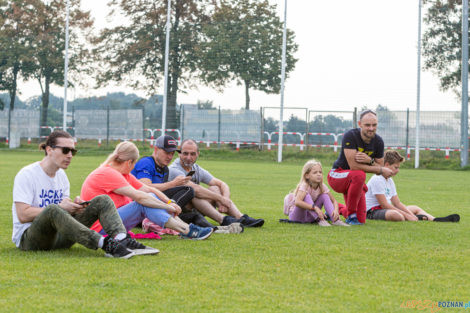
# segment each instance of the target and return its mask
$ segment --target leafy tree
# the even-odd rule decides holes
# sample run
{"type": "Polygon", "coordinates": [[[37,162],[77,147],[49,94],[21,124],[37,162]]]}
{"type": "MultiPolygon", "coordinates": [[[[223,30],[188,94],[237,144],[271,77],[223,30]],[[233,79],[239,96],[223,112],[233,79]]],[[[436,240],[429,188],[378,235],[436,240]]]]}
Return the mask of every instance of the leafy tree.
{"type": "MultiPolygon", "coordinates": [[[[30,21],[34,15],[34,9],[30,0],[12,0],[10,1],[0,1],[0,90],[7,90],[9,94],[8,131],[8,137],[10,137],[11,113],[15,107],[15,101],[18,90],[17,82],[20,75],[27,77],[31,69],[31,61],[30,56],[33,52],[31,47],[32,37],[30,29],[30,21]]],[[[1,100],[1,109],[5,108],[5,103],[1,100]]]]}
{"type": "Polygon", "coordinates": [[[451,90],[460,96],[459,87],[461,84],[461,33],[462,26],[461,19],[461,0],[450,0],[446,1],[440,0],[426,0],[427,12],[424,18],[424,22],[427,27],[423,35],[423,45],[424,69],[431,71],[440,78],[440,85],[443,90],[451,90]]]}
{"type": "Polygon", "coordinates": [[[268,119],[264,119],[264,131],[269,132],[269,133],[274,132],[278,130],[278,123],[280,122],[271,117],[266,118],[268,119]]]}
{"type": "MultiPolygon", "coordinates": [[[[32,30],[36,39],[34,43],[34,68],[33,77],[38,80],[41,89],[42,99],[41,125],[47,125],[48,118],[47,117],[49,104],[50,90],[50,85],[55,84],[60,86],[64,85],[65,26],[66,6],[66,1],[58,0],[50,0],[50,4],[46,4],[39,0],[34,0],[34,4],[36,12],[32,25],[32,30]]],[[[80,32],[90,31],[93,25],[93,21],[90,18],[89,12],[80,11],[80,0],[70,0],[69,37],[69,69],[71,73],[87,67],[87,52],[84,39],[80,32]]]]}
{"type": "MultiPolygon", "coordinates": [[[[245,84],[245,110],[250,108],[250,97],[249,92],[250,88],[270,93],[276,93],[280,92],[281,76],[282,44],[283,24],[276,13],[276,6],[270,5],[268,0],[221,0],[217,6],[211,20],[204,28],[205,39],[202,46],[200,61],[201,78],[208,84],[220,89],[228,83],[235,80],[238,85],[245,84]]],[[[286,65],[286,74],[292,71],[297,60],[293,55],[299,47],[294,41],[294,33],[288,29],[287,38],[286,65]]]]}
{"type": "Polygon", "coordinates": [[[291,115],[286,125],[285,126],[285,131],[288,132],[299,132],[304,133],[306,129],[306,121],[301,119],[300,119],[292,114],[291,115]]]}
{"type": "MultiPolygon", "coordinates": [[[[167,0],[112,0],[109,5],[116,11],[120,11],[128,21],[127,26],[120,26],[103,30],[95,42],[97,46],[95,52],[100,58],[104,69],[98,74],[98,84],[102,86],[109,81],[118,82],[123,82],[136,89],[144,90],[150,95],[155,94],[163,79],[166,30],[167,0]]],[[[168,97],[167,106],[167,124],[169,128],[176,128],[177,124],[176,112],[177,94],[180,89],[192,87],[193,82],[192,78],[195,71],[197,62],[196,55],[201,39],[201,31],[202,25],[208,18],[207,9],[210,0],[172,0],[169,57],[169,70],[167,92],[168,97]]]]}
{"type": "Polygon", "coordinates": [[[213,106],[213,101],[211,100],[207,100],[203,101],[199,100],[197,102],[197,107],[198,109],[207,110],[216,110],[217,108],[213,106]]]}

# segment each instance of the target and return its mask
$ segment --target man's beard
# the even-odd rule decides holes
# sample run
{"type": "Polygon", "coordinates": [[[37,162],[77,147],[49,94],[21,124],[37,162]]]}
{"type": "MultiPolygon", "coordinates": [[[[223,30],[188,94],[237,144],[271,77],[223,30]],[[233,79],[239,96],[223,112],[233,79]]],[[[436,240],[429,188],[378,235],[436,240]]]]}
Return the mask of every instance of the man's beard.
{"type": "Polygon", "coordinates": [[[188,162],[182,161],[184,166],[189,168],[193,168],[192,167],[194,163],[192,162],[186,163],[188,162]]]}

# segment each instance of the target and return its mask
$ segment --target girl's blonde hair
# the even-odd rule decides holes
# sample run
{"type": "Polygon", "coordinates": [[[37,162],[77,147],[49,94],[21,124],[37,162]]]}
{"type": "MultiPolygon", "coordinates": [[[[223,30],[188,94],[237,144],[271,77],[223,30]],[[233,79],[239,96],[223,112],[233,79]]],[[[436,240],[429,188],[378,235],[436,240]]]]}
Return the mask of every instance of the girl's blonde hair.
{"type": "Polygon", "coordinates": [[[112,163],[115,163],[120,164],[129,160],[131,160],[134,162],[139,159],[139,151],[137,147],[136,147],[134,143],[127,141],[123,141],[117,145],[114,151],[110,154],[102,165],[108,165],[112,163]]]}
{"type": "MultiPolygon", "coordinates": [[[[299,187],[304,183],[305,183],[311,187],[313,187],[310,182],[309,183],[305,177],[305,176],[311,172],[314,166],[320,166],[320,167],[322,171],[322,166],[320,162],[314,159],[310,159],[312,160],[307,161],[303,167],[300,180],[295,190],[294,194],[297,194],[299,187]]],[[[319,186],[321,193],[324,193],[323,182],[323,177],[322,180],[319,184],[319,186]]]]}

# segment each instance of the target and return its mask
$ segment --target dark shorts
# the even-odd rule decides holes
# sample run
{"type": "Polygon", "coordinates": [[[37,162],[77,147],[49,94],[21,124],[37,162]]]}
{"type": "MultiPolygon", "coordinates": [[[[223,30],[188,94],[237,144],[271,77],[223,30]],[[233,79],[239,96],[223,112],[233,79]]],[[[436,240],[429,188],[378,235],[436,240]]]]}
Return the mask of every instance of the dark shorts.
{"type": "Polygon", "coordinates": [[[370,209],[367,213],[367,219],[376,220],[386,220],[386,212],[390,210],[386,209],[370,209]]]}

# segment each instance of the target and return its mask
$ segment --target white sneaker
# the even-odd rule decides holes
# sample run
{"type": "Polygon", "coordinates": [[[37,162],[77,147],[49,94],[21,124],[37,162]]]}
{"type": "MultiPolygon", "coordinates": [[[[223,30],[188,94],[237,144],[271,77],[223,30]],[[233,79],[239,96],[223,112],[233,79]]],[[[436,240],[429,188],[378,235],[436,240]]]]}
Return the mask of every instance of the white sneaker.
{"type": "Polygon", "coordinates": [[[338,220],[334,222],[332,222],[332,225],[339,226],[345,226],[349,227],[350,225],[344,222],[340,219],[338,217],[338,220]]]}
{"type": "Polygon", "coordinates": [[[240,223],[233,223],[227,226],[217,226],[214,232],[215,233],[220,233],[224,234],[237,233],[235,234],[242,233],[244,230],[244,228],[242,224],[240,223]]]}
{"type": "Polygon", "coordinates": [[[319,220],[318,225],[320,226],[327,227],[332,226],[325,220],[319,220]]]}

